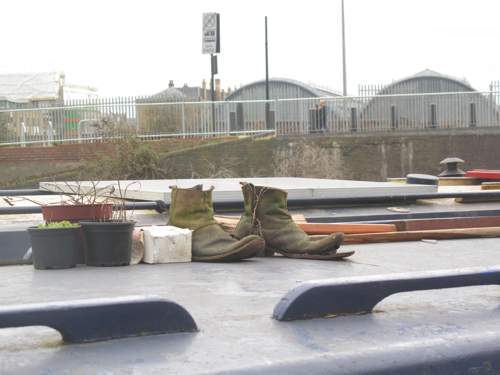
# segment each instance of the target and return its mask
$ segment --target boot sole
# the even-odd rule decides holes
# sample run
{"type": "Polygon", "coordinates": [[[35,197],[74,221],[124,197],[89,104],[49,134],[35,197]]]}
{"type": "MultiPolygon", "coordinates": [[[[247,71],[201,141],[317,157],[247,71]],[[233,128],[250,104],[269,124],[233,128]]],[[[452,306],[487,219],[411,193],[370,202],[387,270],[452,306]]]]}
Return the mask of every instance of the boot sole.
{"type": "Polygon", "coordinates": [[[297,259],[323,260],[340,260],[348,257],[354,254],[356,251],[343,252],[337,253],[337,252],[322,254],[312,254],[306,253],[300,254],[288,253],[282,251],[278,253],[285,257],[297,259]]]}
{"type": "Polygon", "coordinates": [[[211,256],[200,257],[194,256],[192,257],[192,261],[203,262],[231,262],[238,261],[254,257],[263,249],[265,245],[264,240],[260,239],[255,239],[242,246],[241,248],[233,250],[233,251],[211,256]]]}

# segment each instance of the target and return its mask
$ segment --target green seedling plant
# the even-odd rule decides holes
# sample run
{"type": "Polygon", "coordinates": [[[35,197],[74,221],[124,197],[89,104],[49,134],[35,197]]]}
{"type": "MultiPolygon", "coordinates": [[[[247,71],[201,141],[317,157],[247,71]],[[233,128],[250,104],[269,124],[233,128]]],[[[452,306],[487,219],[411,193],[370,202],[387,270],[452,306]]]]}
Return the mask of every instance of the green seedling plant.
{"type": "Polygon", "coordinates": [[[48,229],[67,228],[76,228],[80,227],[80,225],[76,223],[72,223],[68,221],[60,221],[58,222],[53,222],[40,224],[36,227],[39,229],[48,229]]]}

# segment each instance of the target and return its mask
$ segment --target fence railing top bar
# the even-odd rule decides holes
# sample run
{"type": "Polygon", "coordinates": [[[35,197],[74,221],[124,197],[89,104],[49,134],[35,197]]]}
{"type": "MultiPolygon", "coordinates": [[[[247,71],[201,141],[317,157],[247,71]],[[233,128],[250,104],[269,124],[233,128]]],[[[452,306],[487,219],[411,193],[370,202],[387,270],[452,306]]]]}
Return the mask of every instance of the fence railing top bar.
{"type": "Polygon", "coordinates": [[[350,100],[354,101],[361,100],[365,101],[373,98],[394,97],[412,97],[435,96],[450,96],[457,95],[461,96],[474,95],[500,95],[500,91],[462,91],[460,92],[451,92],[417,93],[391,94],[385,94],[381,95],[377,94],[373,95],[345,96],[335,96],[319,97],[299,98],[295,98],[277,99],[276,101],[280,102],[285,101],[315,101],[319,100],[332,101],[337,101],[350,100]]]}
{"type": "MultiPolygon", "coordinates": [[[[483,95],[496,95],[500,94],[500,91],[461,91],[459,92],[447,92],[415,93],[393,94],[380,94],[382,95],[376,94],[368,97],[368,98],[379,97],[410,97],[433,96],[452,96],[483,95]]],[[[355,98],[357,97],[352,97],[355,98]]]]}
{"type": "MultiPolygon", "coordinates": [[[[30,108],[24,108],[0,109],[0,113],[25,112],[37,112],[51,110],[67,110],[85,108],[96,108],[107,107],[115,105],[118,105],[118,103],[106,103],[100,102],[102,103],[98,103],[92,104],[90,103],[78,105],[64,105],[44,107],[30,108]]],[[[132,101],[130,104],[134,104],[132,101]]]]}
{"type": "Polygon", "coordinates": [[[33,112],[39,112],[55,110],[66,110],[86,108],[103,108],[126,105],[137,107],[162,106],[177,106],[182,105],[203,106],[215,104],[216,105],[230,105],[230,103],[256,104],[261,103],[292,102],[302,101],[305,102],[312,102],[322,100],[330,102],[335,101],[366,101],[375,98],[423,97],[428,96],[463,96],[480,95],[487,96],[491,95],[500,96],[500,90],[494,90],[492,91],[472,91],[450,92],[418,93],[361,95],[357,96],[331,96],[319,97],[297,98],[287,98],[267,100],[254,100],[208,101],[189,101],[185,102],[179,101],[166,101],[152,102],[142,101],[141,98],[129,98],[123,101],[113,101],[108,98],[104,98],[91,101],[83,101],[77,104],[71,101],[66,105],[59,105],[46,107],[30,108],[10,108],[0,109],[0,113],[33,112]]]}
{"type": "Polygon", "coordinates": [[[0,113],[29,112],[38,112],[50,110],[66,110],[86,108],[102,108],[125,105],[132,105],[137,107],[146,106],[163,106],[196,105],[206,105],[217,104],[215,105],[234,103],[272,103],[276,100],[252,100],[218,101],[213,102],[211,101],[193,101],[185,102],[181,101],[157,102],[139,102],[135,99],[121,102],[109,102],[104,98],[94,103],[73,104],[44,107],[28,108],[12,108],[0,109],[0,113]]]}
{"type": "Polygon", "coordinates": [[[175,105],[182,105],[180,104],[189,105],[209,105],[214,104],[218,105],[220,104],[241,103],[272,103],[276,100],[231,100],[229,101],[196,101],[184,102],[180,101],[176,102],[136,102],[135,105],[138,106],[152,106],[175,105]]]}
{"type": "Polygon", "coordinates": [[[266,99],[252,100],[241,100],[219,101],[205,101],[175,102],[137,102],[136,105],[139,106],[173,105],[186,104],[198,105],[209,104],[238,103],[268,103],[294,101],[314,101],[323,100],[327,101],[344,100],[366,100],[375,97],[410,97],[431,96],[440,95],[444,96],[451,95],[500,95],[500,91],[462,91],[460,92],[451,92],[417,93],[393,94],[385,94],[381,95],[377,94],[369,95],[347,96],[330,96],[316,97],[294,98],[287,98],[264,100],[266,99]]]}
{"type": "Polygon", "coordinates": [[[161,133],[157,134],[137,135],[138,138],[158,138],[163,137],[167,138],[176,137],[184,137],[209,136],[213,135],[220,136],[218,135],[225,136],[235,135],[256,134],[271,134],[277,131],[274,129],[260,129],[258,130],[249,130],[237,131],[233,130],[229,131],[223,131],[203,132],[181,133],[161,133]]]}

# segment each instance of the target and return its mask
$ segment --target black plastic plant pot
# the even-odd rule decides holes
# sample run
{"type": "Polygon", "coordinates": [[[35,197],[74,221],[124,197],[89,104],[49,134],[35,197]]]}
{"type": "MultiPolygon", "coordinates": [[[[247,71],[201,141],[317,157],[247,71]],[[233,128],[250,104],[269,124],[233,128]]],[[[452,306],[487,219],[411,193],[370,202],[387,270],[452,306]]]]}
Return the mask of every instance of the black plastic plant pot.
{"type": "Polygon", "coordinates": [[[78,241],[79,237],[80,227],[66,228],[44,228],[30,227],[28,230],[31,240],[33,258],[33,262],[35,269],[61,269],[75,267],[78,261],[79,255],[79,245],[78,241]]]}
{"type": "Polygon", "coordinates": [[[125,222],[113,221],[96,222],[86,221],[81,221],[80,224],[82,225],[84,236],[86,242],[85,253],[86,264],[89,266],[122,266],[129,265],[131,260],[133,227],[134,229],[134,222],[129,221],[125,222]]]}

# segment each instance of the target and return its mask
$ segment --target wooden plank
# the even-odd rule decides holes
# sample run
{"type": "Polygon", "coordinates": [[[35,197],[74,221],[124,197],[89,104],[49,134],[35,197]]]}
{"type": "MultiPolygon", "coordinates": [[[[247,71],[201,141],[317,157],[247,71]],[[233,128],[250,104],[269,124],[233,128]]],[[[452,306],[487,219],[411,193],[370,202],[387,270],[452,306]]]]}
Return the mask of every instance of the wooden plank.
{"type": "Polygon", "coordinates": [[[481,190],[500,190],[500,182],[485,182],[481,184],[481,190]]]}
{"type": "Polygon", "coordinates": [[[392,224],[355,224],[329,223],[298,223],[298,226],[302,228],[305,232],[311,235],[331,234],[337,232],[342,232],[346,234],[365,233],[382,233],[393,232],[397,230],[396,225],[392,224]]]}
{"type": "Polygon", "coordinates": [[[291,215],[293,220],[297,223],[307,223],[307,221],[304,215],[300,214],[295,214],[291,215]]]}
{"type": "Polygon", "coordinates": [[[461,186],[478,185],[480,184],[480,180],[476,178],[468,177],[440,177],[439,180],[439,186],[461,186]]]}
{"type": "Polygon", "coordinates": [[[500,227],[500,216],[485,216],[483,217],[444,218],[432,219],[423,219],[399,221],[393,222],[397,228],[398,231],[409,231],[432,230],[448,229],[467,228],[492,227],[500,227]]]}
{"type": "MultiPolygon", "coordinates": [[[[215,218],[218,222],[223,223],[234,223],[235,226],[239,220],[240,217],[238,216],[218,215],[215,215],[215,218]]],[[[291,215],[293,220],[297,223],[306,223],[307,221],[304,215],[300,214],[295,214],[291,215]]]]}
{"type": "MultiPolygon", "coordinates": [[[[449,239],[470,238],[490,237],[500,237],[500,227],[487,227],[485,228],[474,228],[452,229],[438,230],[416,231],[409,231],[385,233],[355,234],[349,234],[344,236],[344,244],[353,244],[376,243],[390,242],[413,241],[419,241],[425,239],[432,239],[436,240],[449,239]]],[[[321,238],[325,236],[314,236],[317,238],[321,238]]]]}
{"type": "MultiPolygon", "coordinates": [[[[292,215],[292,217],[299,227],[300,227],[307,233],[313,235],[324,235],[339,232],[350,234],[355,233],[376,233],[393,232],[397,230],[396,225],[392,224],[362,224],[340,223],[306,223],[305,218],[301,215],[292,215]]],[[[218,215],[214,217],[225,229],[230,230],[234,229],[239,221],[239,217],[223,216],[218,215]]]]}

